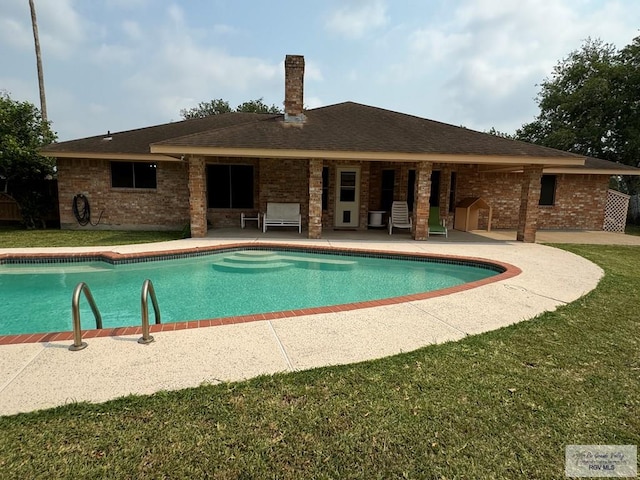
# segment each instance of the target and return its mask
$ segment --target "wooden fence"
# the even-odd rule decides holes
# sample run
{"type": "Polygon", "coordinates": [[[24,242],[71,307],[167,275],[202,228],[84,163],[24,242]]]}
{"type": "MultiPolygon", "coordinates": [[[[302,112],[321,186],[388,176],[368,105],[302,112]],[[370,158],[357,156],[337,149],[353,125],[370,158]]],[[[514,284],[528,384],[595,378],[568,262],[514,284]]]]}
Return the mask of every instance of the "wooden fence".
{"type": "Polygon", "coordinates": [[[0,193],[0,221],[22,221],[22,216],[18,204],[10,195],[4,193],[0,193]]]}

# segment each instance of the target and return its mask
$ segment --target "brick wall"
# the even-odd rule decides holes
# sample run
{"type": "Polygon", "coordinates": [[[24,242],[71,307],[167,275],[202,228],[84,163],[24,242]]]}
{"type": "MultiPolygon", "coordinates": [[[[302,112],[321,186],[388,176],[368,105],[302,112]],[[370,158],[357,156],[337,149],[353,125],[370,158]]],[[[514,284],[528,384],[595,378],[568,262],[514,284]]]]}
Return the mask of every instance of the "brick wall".
{"type": "Polygon", "coordinates": [[[601,175],[564,175],[557,175],[555,206],[540,206],[538,217],[539,228],[550,229],[564,229],[569,228],[573,229],[602,230],[607,196],[609,176],[601,175]]]}
{"type": "MultiPolygon", "coordinates": [[[[538,229],[602,229],[609,177],[605,175],[557,175],[555,206],[538,206],[538,229]]],[[[501,229],[515,229],[518,225],[521,185],[521,175],[508,173],[478,173],[474,167],[458,167],[457,189],[455,199],[456,203],[467,197],[483,197],[493,208],[492,228],[501,229]]],[[[479,228],[486,228],[486,212],[480,211],[479,228]]]]}
{"type": "MultiPolygon", "coordinates": [[[[98,227],[87,226],[83,228],[141,229],[181,229],[190,222],[187,164],[179,162],[157,162],[157,190],[111,189],[109,160],[59,158],[58,163],[58,181],[61,228],[66,229],[80,228],[72,212],[72,201],[75,194],[82,193],[88,197],[91,207],[91,220],[95,223],[103,210],[103,215],[98,227]]],[[[609,177],[603,175],[557,175],[555,206],[539,206],[538,229],[602,229],[609,177]]],[[[256,181],[254,187],[254,211],[245,213],[265,212],[267,201],[299,202],[305,227],[307,220],[309,188],[308,184],[309,174],[307,160],[255,159],[207,159],[207,163],[253,163],[256,181]]],[[[484,197],[493,208],[493,228],[517,229],[521,186],[521,174],[499,173],[478,173],[475,167],[455,166],[451,169],[457,172],[456,204],[466,197],[484,197]]],[[[366,211],[379,209],[381,174],[382,169],[395,168],[395,198],[404,200],[406,196],[408,169],[415,168],[415,164],[403,163],[371,162],[368,169],[361,168],[362,180],[369,178],[369,188],[361,188],[361,219],[366,218],[366,211]]],[[[323,165],[329,167],[328,211],[323,212],[322,229],[333,229],[335,198],[335,172],[338,165],[366,165],[352,162],[324,161],[323,165]]],[[[239,227],[240,209],[207,209],[208,220],[215,227],[239,227]]],[[[486,228],[486,214],[481,211],[479,227],[486,228]]]]}
{"type": "MultiPolygon", "coordinates": [[[[608,177],[603,175],[564,175],[557,175],[555,206],[539,206],[538,221],[538,229],[602,229],[608,186],[608,177]]],[[[435,163],[434,170],[441,170],[440,200],[441,205],[448,202],[448,185],[451,171],[457,172],[457,186],[454,198],[454,205],[468,197],[482,197],[493,207],[492,229],[516,229],[518,225],[521,189],[521,173],[479,173],[476,166],[448,166],[435,163]]],[[[395,168],[394,199],[405,200],[407,193],[407,177],[409,169],[415,169],[415,164],[382,162],[372,162],[370,170],[370,183],[368,201],[369,209],[379,209],[382,169],[395,168]]],[[[488,217],[487,211],[479,211],[479,228],[486,229],[488,217]]],[[[453,226],[453,214],[448,220],[448,225],[453,226]]],[[[441,212],[441,216],[447,217],[446,212],[441,212]]]]}
{"type": "MultiPolygon", "coordinates": [[[[492,228],[501,229],[517,229],[521,191],[521,178],[520,174],[500,173],[478,173],[476,168],[462,166],[457,169],[457,187],[455,197],[456,204],[468,197],[483,197],[493,210],[492,228]]],[[[487,228],[487,211],[480,211],[479,222],[479,228],[483,229],[487,228]]]]}
{"type": "Polygon", "coordinates": [[[260,164],[260,172],[259,179],[260,183],[259,204],[259,210],[265,213],[267,202],[289,202],[300,203],[300,209],[303,227],[307,227],[308,216],[309,180],[308,161],[292,159],[261,159],[260,164]]]}
{"type": "Polygon", "coordinates": [[[154,230],[179,230],[189,223],[189,202],[187,184],[187,166],[180,162],[157,162],[157,188],[152,190],[136,189],[111,188],[110,162],[107,160],[58,158],[57,162],[60,215],[61,228],[66,229],[92,228],[154,230]],[[96,227],[89,225],[82,227],[78,224],[73,214],[72,205],[74,196],[81,193],[85,195],[90,202],[92,223],[97,222],[101,212],[103,212],[100,224],[96,227]]]}

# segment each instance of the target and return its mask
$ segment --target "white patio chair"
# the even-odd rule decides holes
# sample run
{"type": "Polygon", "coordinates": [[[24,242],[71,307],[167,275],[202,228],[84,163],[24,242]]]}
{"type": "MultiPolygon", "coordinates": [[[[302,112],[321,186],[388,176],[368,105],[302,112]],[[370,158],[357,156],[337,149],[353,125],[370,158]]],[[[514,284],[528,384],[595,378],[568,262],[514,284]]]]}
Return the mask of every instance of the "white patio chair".
{"type": "Polygon", "coordinates": [[[407,202],[398,201],[394,201],[392,205],[391,212],[389,220],[389,234],[391,235],[394,227],[404,229],[412,229],[412,220],[409,215],[408,206],[407,202]]]}

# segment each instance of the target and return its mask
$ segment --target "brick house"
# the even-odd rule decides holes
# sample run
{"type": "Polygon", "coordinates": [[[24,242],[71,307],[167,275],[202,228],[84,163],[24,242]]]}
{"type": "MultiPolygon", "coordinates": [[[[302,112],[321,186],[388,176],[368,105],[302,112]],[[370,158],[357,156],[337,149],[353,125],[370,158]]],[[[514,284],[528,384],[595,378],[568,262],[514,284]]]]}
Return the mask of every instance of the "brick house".
{"type": "MultiPolygon", "coordinates": [[[[100,211],[100,228],[121,229],[180,229],[189,224],[194,238],[206,236],[208,228],[240,226],[240,213],[251,215],[265,211],[268,202],[299,202],[308,238],[320,238],[324,229],[367,229],[369,211],[389,211],[392,200],[408,201],[413,217],[413,239],[426,240],[429,206],[437,206],[450,229],[454,224],[455,206],[464,199],[480,197],[493,208],[492,228],[516,229],[518,240],[534,242],[536,229],[583,229],[602,230],[610,175],[639,175],[640,169],[499,137],[396,112],[349,102],[304,111],[303,106],[304,57],[288,55],[285,61],[285,114],[231,113],[58,143],[48,147],[42,152],[57,159],[61,228],[80,228],[71,205],[78,193],[90,200],[94,224],[100,211]]],[[[480,227],[486,226],[487,218],[480,216],[480,227]]]]}

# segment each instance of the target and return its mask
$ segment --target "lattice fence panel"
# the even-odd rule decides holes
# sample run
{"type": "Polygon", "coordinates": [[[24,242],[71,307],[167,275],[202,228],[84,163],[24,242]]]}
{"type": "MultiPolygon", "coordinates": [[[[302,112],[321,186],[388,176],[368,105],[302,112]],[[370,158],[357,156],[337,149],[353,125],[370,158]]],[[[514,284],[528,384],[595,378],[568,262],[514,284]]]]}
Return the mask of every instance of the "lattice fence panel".
{"type": "Polygon", "coordinates": [[[605,216],[603,230],[613,232],[624,232],[625,229],[630,196],[613,190],[608,190],[607,204],[605,210],[605,216]]]}

